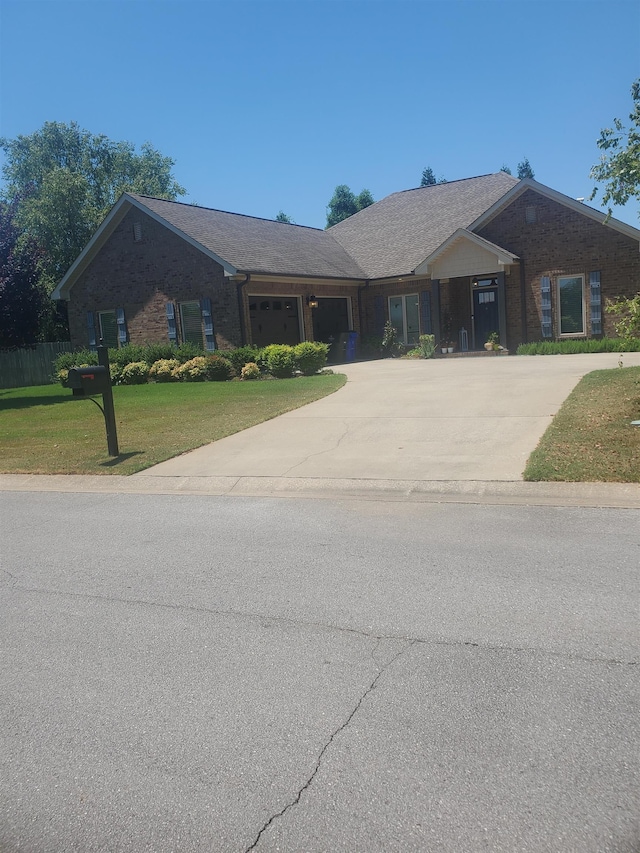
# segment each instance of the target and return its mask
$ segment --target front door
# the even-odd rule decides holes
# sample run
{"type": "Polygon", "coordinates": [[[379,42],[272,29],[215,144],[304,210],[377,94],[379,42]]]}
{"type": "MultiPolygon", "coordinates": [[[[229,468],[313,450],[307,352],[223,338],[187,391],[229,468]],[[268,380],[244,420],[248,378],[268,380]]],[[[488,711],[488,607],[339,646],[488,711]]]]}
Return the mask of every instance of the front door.
{"type": "Polygon", "coordinates": [[[499,333],[498,291],[497,287],[479,287],[473,290],[474,323],[475,345],[478,349],[482,347],[492,332],[499,333]]]}

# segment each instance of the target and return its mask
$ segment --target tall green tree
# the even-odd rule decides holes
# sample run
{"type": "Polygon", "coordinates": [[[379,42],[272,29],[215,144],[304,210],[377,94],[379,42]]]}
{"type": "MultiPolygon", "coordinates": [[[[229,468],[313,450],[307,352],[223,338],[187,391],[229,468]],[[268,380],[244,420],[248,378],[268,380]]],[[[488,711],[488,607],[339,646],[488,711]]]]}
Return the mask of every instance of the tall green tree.
{"type": "Polygon", "coordinates": [[[95,135],[79,127],[77,123],[46,122],[40,129],[28,136],[19,136],[15,139],[0,138],[0,147],[7,157],[3,169],[5,199],[20,198],[14,220],[25,236],[36,241],[45,253],[41,265],[41,284],[50,291],[73,262],[120,194],[125,191],[172,199],[186,192],[172,176],[173,160],[164,156],[148,143],[144,143],[139,154],[131,143],[124,141],[116,142],[103,135],[95,135]]]}
{"type": "MultiPolygon", "coordinates": [[[[630,123],[628,127],[619,119],[614,118],[614,127],[603,129],[597,142],[598,148],[603,152],[599,163],[592,167],[590,176],[593,180],[604,183],[604,191],[602,197],[602,204],[624,205],[632,198],[640,199],[640,77],[632,84],[631,91],[633,108],[629,116],[630,123]]],[[[596,197],[600,187],[596,186],[591,195],[591,199],[596,197]]],[[[613,213],[610,206],[607,213],[613,213]]]]}
{"type": "Polygon", "coordinates": [[[31,345],[39,340],[42,320],[49,308],[47,295],[39,284],[40,275],[39,266],[43,254],[32,239],[24,238],[15,222],[15,211],[19,200],[11,202],[0,202],[0,348],[13,348],[31,345]]]}
{"type": "Polygon", "coordinates": [[[331,227],[374,203],[373,196],[369,190],[363,189],[357,197],[347,185],[339,185],[336,188],[327,208],[327,228],[331,227]]]}
{"type": "Polygon", "coordinates": [[[512,174],[511,168],[506,164],[503,164],[500,169],[500,171],[510,175],[512,174]]]}
{"type": "Polygon", "coordinates": [[[421,178],[420,187],[424,187],[434,185],[438,182],[437,181],[435,175],[431,167],[424,167],[421,178]]]}
{"type": "Polygon", "coordinates": [[[296,224],[293,219],[281,210],[277,214],[275,221],[288,224],[296,224]]]}
{"type": "Polygon", "coordinates": [[[517,169],[517,177],[520,179],[526,179],[524,178],[534,179],[535,175],[527,157],[523,157],[525,158],[518,164],[517,169]]]}

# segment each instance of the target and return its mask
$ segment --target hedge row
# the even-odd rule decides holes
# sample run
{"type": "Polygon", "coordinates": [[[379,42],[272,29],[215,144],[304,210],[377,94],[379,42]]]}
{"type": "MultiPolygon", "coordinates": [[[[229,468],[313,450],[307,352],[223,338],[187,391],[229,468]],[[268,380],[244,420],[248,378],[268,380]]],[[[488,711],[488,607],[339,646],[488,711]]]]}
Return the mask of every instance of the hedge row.
{"type": "MultiPolygon", "coordinates": [[[[227,351],[213,353],[205,352],[190,344],[184,344],[178,347],[154,344],[143,346],[129,344],[121,348],[109,350],[110,367],[113,384],[143,384],[150,380],[159,382],[178,381],[227,381],[237,376],[242,380],[258,379],[269,374],[277,378],[292,377],[298,372],[304,375],[313,375],[325,366],[329,348],[325,343],[304,342],[294,346],[275,344],[262,348],[249,346],[227,351]]],[[[54,380],[66,384],[69,368],[96,365],[98,361],[96,351],[82,350],[74,353],[63,353],[56,359],[54,380]]]]}
{"type": "Polygon", "coordinates": [[[522,344],[517,347],[516,355],[546,355],[592,353],[621,352],[635,352],[640,351],[640,339],[636,338],[627,339],[617,338],[603,338],[599,339],[571,339],[556,341],[544,341],[522,344]]]}

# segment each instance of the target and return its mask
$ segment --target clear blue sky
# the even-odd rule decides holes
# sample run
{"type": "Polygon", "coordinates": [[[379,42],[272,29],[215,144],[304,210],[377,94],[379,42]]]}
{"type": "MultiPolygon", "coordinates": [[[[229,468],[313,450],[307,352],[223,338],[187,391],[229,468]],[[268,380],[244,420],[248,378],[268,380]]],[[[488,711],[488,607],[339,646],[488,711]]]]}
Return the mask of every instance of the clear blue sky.
{"type": "MultiPolygon", "coordinates": [[[[367,187],[376,198],[418,185],[425,165],[450,180],[498,171],[504,162],[513,169],[526,154],[538,180],[572,197],[589,197],[592,187],[588,172],[599,156],[595,140],[615,116],[626,120],[631,108],[630,86],[640,74],[640,4],[634,0],[558,0],[554,2],[453,0],[447,2],[354,0],[234,1],[85,0],[81,2],[1,0],[1,135],[11,138],[32,133],[48,120],[75,121],[89,131],[140,145],[146,140],[175,160],[174,177],[188,189],[184,201],[273,219],[281,208],[299,224],[324,227],[327,203],[337,184],[346,183],[356,192],[367,187]]],[[[640,227],[637,204],[614,210],[614,216],[640,227]]]]}

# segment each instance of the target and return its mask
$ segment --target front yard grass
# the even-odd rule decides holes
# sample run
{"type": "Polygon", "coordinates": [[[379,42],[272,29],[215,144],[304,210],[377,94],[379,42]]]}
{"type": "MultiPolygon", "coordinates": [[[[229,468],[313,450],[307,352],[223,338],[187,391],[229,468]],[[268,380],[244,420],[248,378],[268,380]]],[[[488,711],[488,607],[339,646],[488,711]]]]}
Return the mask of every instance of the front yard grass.
{"type": "Polygon", "coordinates": [[[530,481],[613,482],[640,482],[640,428],[629,425],[632,420],[640,420],[640,366],[620,369],[595,371],[585,376],[566,400],[528,461],[523,478],[530,481]]]}
{"type": "Polygon", "coordinates": [[[0,390],[0,473],[131,474],[187,451],[240,431],[321,398],[339,389],[347,381],[344,375],[319,375],[271,381],[146,384],[135,386],[118,386],[113,389],[120,455],[116,460],[108,456],[104,419],[98,408],[86,398],[74,398],[71,391],[56,385],[0,390]]]}

